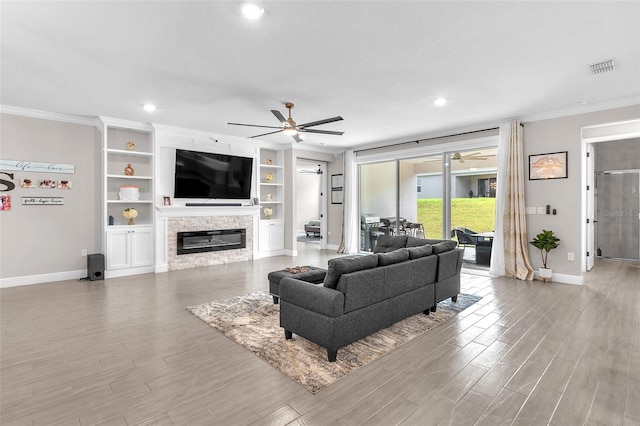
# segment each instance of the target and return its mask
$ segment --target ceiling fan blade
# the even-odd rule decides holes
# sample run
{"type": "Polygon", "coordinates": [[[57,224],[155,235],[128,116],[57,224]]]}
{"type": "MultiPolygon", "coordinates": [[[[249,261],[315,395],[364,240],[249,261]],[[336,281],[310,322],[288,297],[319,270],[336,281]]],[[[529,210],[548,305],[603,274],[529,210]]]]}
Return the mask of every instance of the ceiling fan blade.
{"type": "Polygon", "coordinates": [[[344,133],[345,132],[337,131],[319,130],[311,129],[307,129],[301,128],[297,130],[300,132],[304,132],[321,134],[334,135],[343,135],[344,133]]]}
{"type": "Polygon", "coordinates": [[[287,120],[279,111],[275,110],[271,110],[271,111],[278,120],[284,125],[288,125],[288,121],[287,120]]]}
{"type": "Polygon", "coordinates": [[[343,120],[343,118],[339,116],[334,117],[321,120],[307,123],[298,125],[299,128],[305,128],[324,124],[343,120]]]}
{"type": "Polygon", "coordinates": [[[277,129],[281,129],[281,127],[273,126],[254,125],[250,124],[237,123],[233,123],[229,122],[228,125],[244,126],[251,127],[268,128],[277,129]]]}
{"type": "Polygon", "coordinates": [[[253,136],[248,137],[250,138],[254,138],[268,135],[278,133],[282,131],[282,129],[275,131],[261,134],[253,136]]]}
{"type": "Polygon", "coordinates": [[[303,141],[303,140],[297,133],[293,135],[292,134],[293,139],[297,142],[298,142],[298,143],[303,141]]]}

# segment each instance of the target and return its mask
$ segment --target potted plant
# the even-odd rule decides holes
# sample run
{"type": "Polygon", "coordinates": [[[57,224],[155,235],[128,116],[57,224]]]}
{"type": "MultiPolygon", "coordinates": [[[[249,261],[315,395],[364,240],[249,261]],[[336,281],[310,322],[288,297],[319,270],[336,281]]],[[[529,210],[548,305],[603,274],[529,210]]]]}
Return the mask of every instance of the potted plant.
{"type": "Polygon", "coordinates": [[[549,252],[559,246],[560,239],[555,236],[553,231],[548,230],[544,230],[540,233],[529,243],[540,250],[541,257],[543,266],[539,270],[539,278],[550,279],[552,276],[552,269],[547,266],[549,252]]]}

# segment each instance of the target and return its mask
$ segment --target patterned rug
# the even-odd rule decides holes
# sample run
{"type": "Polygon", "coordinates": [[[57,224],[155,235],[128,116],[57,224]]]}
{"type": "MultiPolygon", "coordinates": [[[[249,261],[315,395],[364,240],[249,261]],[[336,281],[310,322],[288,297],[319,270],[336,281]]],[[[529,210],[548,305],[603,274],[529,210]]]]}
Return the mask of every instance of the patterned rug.
{"type": "Polygon", "coordinates": [[[456,304],[448,300],[439,303],[437,312],[429,315],[417,314],[338,350],[337,362],[329,363],[325,349],[294,334],[294,339],[285,340],[283,329],[279,325],[279,305],[275,305],[268,292],[259,292],[185,308],[197,317],[237,343],[241,345],[313,393],[315,393],[352,372],[400,346],[450,318],[478,301],[480,297],[463,294],[459,295],[456,304]]]}

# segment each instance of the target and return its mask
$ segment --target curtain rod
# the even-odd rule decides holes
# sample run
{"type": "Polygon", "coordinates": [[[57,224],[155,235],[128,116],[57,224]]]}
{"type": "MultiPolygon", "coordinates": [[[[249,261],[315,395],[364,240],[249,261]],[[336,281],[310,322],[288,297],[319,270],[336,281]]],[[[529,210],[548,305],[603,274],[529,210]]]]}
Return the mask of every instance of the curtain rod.
{"type": "MultiPolygon", "coordinates": [[[[396,144],[387,145],[359,150],[355,151],[356,153],[379,149],[383,148],[394,147],[403,145],[408,144],[424,142],[434,140],[465,135],[494,130],[498,130],[500,127],[492,127],[494,128],[489,128],[478,130],[459,133],[455,134],[440,136],[413,141],[403,142],[396,144]]],[[[520,124],[523,126],[525,125],[522,123],[520,124]]]]}

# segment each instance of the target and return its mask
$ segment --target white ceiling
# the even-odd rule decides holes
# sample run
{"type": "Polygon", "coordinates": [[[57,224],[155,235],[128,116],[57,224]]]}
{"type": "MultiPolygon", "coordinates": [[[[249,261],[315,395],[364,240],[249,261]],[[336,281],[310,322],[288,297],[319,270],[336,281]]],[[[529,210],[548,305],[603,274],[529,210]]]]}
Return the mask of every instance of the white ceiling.
{"type": "MultiPolygon", "coordinates": [[[[286,114],[283,102],[294,102],[293,117],[299,124],[339,115],[345,120],[315,128],[345,131],[343,136],[306,135],[305,144],[337,149],[415,139],[445,132],[494,126],[501,120],[569,109],[578,111],[604,105],[626,105],[640,102],[640,2],[516,1],[512,2],[352,1],[264,1],[265,15],[259,22],[245,20],[238,12],[239,1],[1,2],[1,105],[88,116],[100,115],[169,125],[242,137],[260,134],[262,129],[228,126],[227,121],[278,126],[271,108],[286,114]],[[591,76],[587,64],[615,57],[616,71],[591,76]],[[146,101],[158,104],[158,110],[150,114],[140,108],[146,101]],[[433,106],[433,100],[442,96],[449,100],[444,107],[433,106]]],[[[269,142],[290,144],[292,139],[280,133],[262,138],[269,142]]]]}

